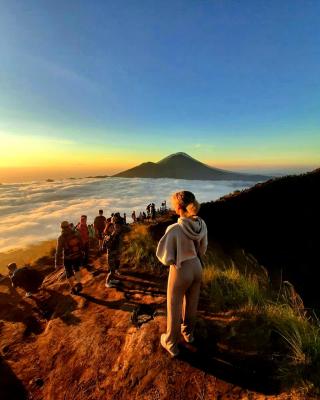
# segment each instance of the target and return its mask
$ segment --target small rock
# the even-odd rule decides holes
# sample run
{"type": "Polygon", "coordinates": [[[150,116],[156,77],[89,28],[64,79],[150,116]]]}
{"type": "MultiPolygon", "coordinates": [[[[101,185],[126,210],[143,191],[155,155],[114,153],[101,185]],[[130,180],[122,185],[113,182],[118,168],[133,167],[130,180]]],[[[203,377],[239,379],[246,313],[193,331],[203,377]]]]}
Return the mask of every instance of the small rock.
{"type": "Polygon", "coordinates": [[[42,387],[44,383],[43,379],[38,377],[37,378],[33,378],[33,379],[29,381],[29,385],[33,385],[31,386],[35,385],[39,387],[42,387]]]}
{"type": "Polygon", "coordinates": [[[35,383],[38,387],[42,387],[44,383],[43,379],[41,378],[37,378],[35,379],[35,383]]]}
{"type": "Polygon", "coordinates": [[[8,345],[5,345],[2,349],[2,353],[5,354],[9,352],[10,348],[8,345]]]}

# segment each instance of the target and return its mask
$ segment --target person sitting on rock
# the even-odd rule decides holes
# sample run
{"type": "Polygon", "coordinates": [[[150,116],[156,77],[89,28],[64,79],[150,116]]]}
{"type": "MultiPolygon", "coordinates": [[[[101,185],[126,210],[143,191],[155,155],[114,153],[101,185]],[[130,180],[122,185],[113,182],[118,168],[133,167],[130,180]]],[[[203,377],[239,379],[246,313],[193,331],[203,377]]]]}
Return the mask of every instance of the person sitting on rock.
{"type": "Polygon", "coordinates": [[[108,273],[105,284],[107,288],[115,287],[120,281],[114,279],[116,273],[117,273],[120,266],[121,235],[122,231],[122,227],[116,217],[115,217],[113,225],[113,230],[111,234],[107,238],[106,236],[107,257],[108,273]]]}
{"type": "Polygon", "coordinates": [[[83,246],[81,238],[78,233],[72,231],[67,221],[63,221],[61,224],[61,228],[62,232],[58,239],[57,244],[55,260],[55,265],[57,269],[64,266],[67,279],[70,285],[72,294],[80,293],[82,289],[80,267],[82,264],[83,250],[83,246]]]}
{"type": "Polygon", "coordinates": [[[18,287],[24,289],[26,293],[26,297],[29,297],[38,290],[42,282],[42,278],[40,272],[28,266],[23,266],[25,267],[18,268],[16,263],[12,262],[7,267],[9,271],[9,277],[11,281],[12,288],[18,287]]]}

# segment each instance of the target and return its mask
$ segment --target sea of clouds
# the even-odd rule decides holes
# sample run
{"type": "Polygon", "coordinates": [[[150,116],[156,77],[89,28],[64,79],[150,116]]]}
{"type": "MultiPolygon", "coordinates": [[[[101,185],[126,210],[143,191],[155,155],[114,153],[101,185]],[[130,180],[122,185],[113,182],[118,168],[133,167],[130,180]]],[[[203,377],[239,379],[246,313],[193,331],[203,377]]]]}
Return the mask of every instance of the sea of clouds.
{"type": "Polygon", "coordinates": [[[195,181],[170,179],[112,178],[97,179],[93,178],[68,179],[51,182],[42,181],[38,182],[4,184],[0,185],[0,253],[15,248],[19,248],[45,240],[56,238],[60,232],[60,222],[64,219],[77,224],[81,214],[86,214],[88,218],[88,223],[92,223],[100,208],[104,209],[104,213],[107,217],[113,212],[127,213],[127,221],[131,223],[131,212],[136,209],[137,215],[146,208],[147,203],[154,202],[158,208],[163,200],[167,200],[168,205],[171,193],[180,190],[189,190],[195,193],[197,199],[201,202],[214,200],[237,189],[243,189],[252,186],[253,182],[233,181],[195,181]]]}

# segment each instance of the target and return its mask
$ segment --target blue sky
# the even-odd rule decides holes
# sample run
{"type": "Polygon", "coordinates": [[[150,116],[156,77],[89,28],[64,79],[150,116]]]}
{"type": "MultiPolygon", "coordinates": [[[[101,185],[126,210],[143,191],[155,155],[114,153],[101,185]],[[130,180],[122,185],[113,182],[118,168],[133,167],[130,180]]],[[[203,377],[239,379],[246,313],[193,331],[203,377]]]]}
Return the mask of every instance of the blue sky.
{"type": "Polygon", "coordinates": [[[93,167],[98,171],[116,170],[147,160],[156,161],[172,152],[183,151],[213,165],[238,169],[311,168],[320,164],[320,23],[320,1],[230,1],[226,0],[162,1],[27,1],[1,0],[0,5],[0,139],[6,144],[0,168],[54,168],[57,159],[61,160],[61,168],[93,167]],[[42,151],[52,153],[47,165],[42,151]]]}

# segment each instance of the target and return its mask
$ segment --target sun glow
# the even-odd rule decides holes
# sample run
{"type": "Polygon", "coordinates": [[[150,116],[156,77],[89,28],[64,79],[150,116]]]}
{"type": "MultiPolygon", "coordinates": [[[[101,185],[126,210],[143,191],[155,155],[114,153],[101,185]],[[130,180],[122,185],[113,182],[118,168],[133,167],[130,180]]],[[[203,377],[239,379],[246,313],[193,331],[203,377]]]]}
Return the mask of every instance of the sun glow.
{"type": "Polygon", "coordinates": [[[100,146],[83,146],[75,141],[41,136],[23,135],[15,135],[0,133],[0,182],[11,182],[15,181],[39,179],[48,177],[59,178],[70,176],[85,176],[99,174],[111,175],[123,169],[129,168],[135,163],[139,163],[140,156],[127,157],[126,152],[116,151],[107,146],[104,148],[100,146]]]}

